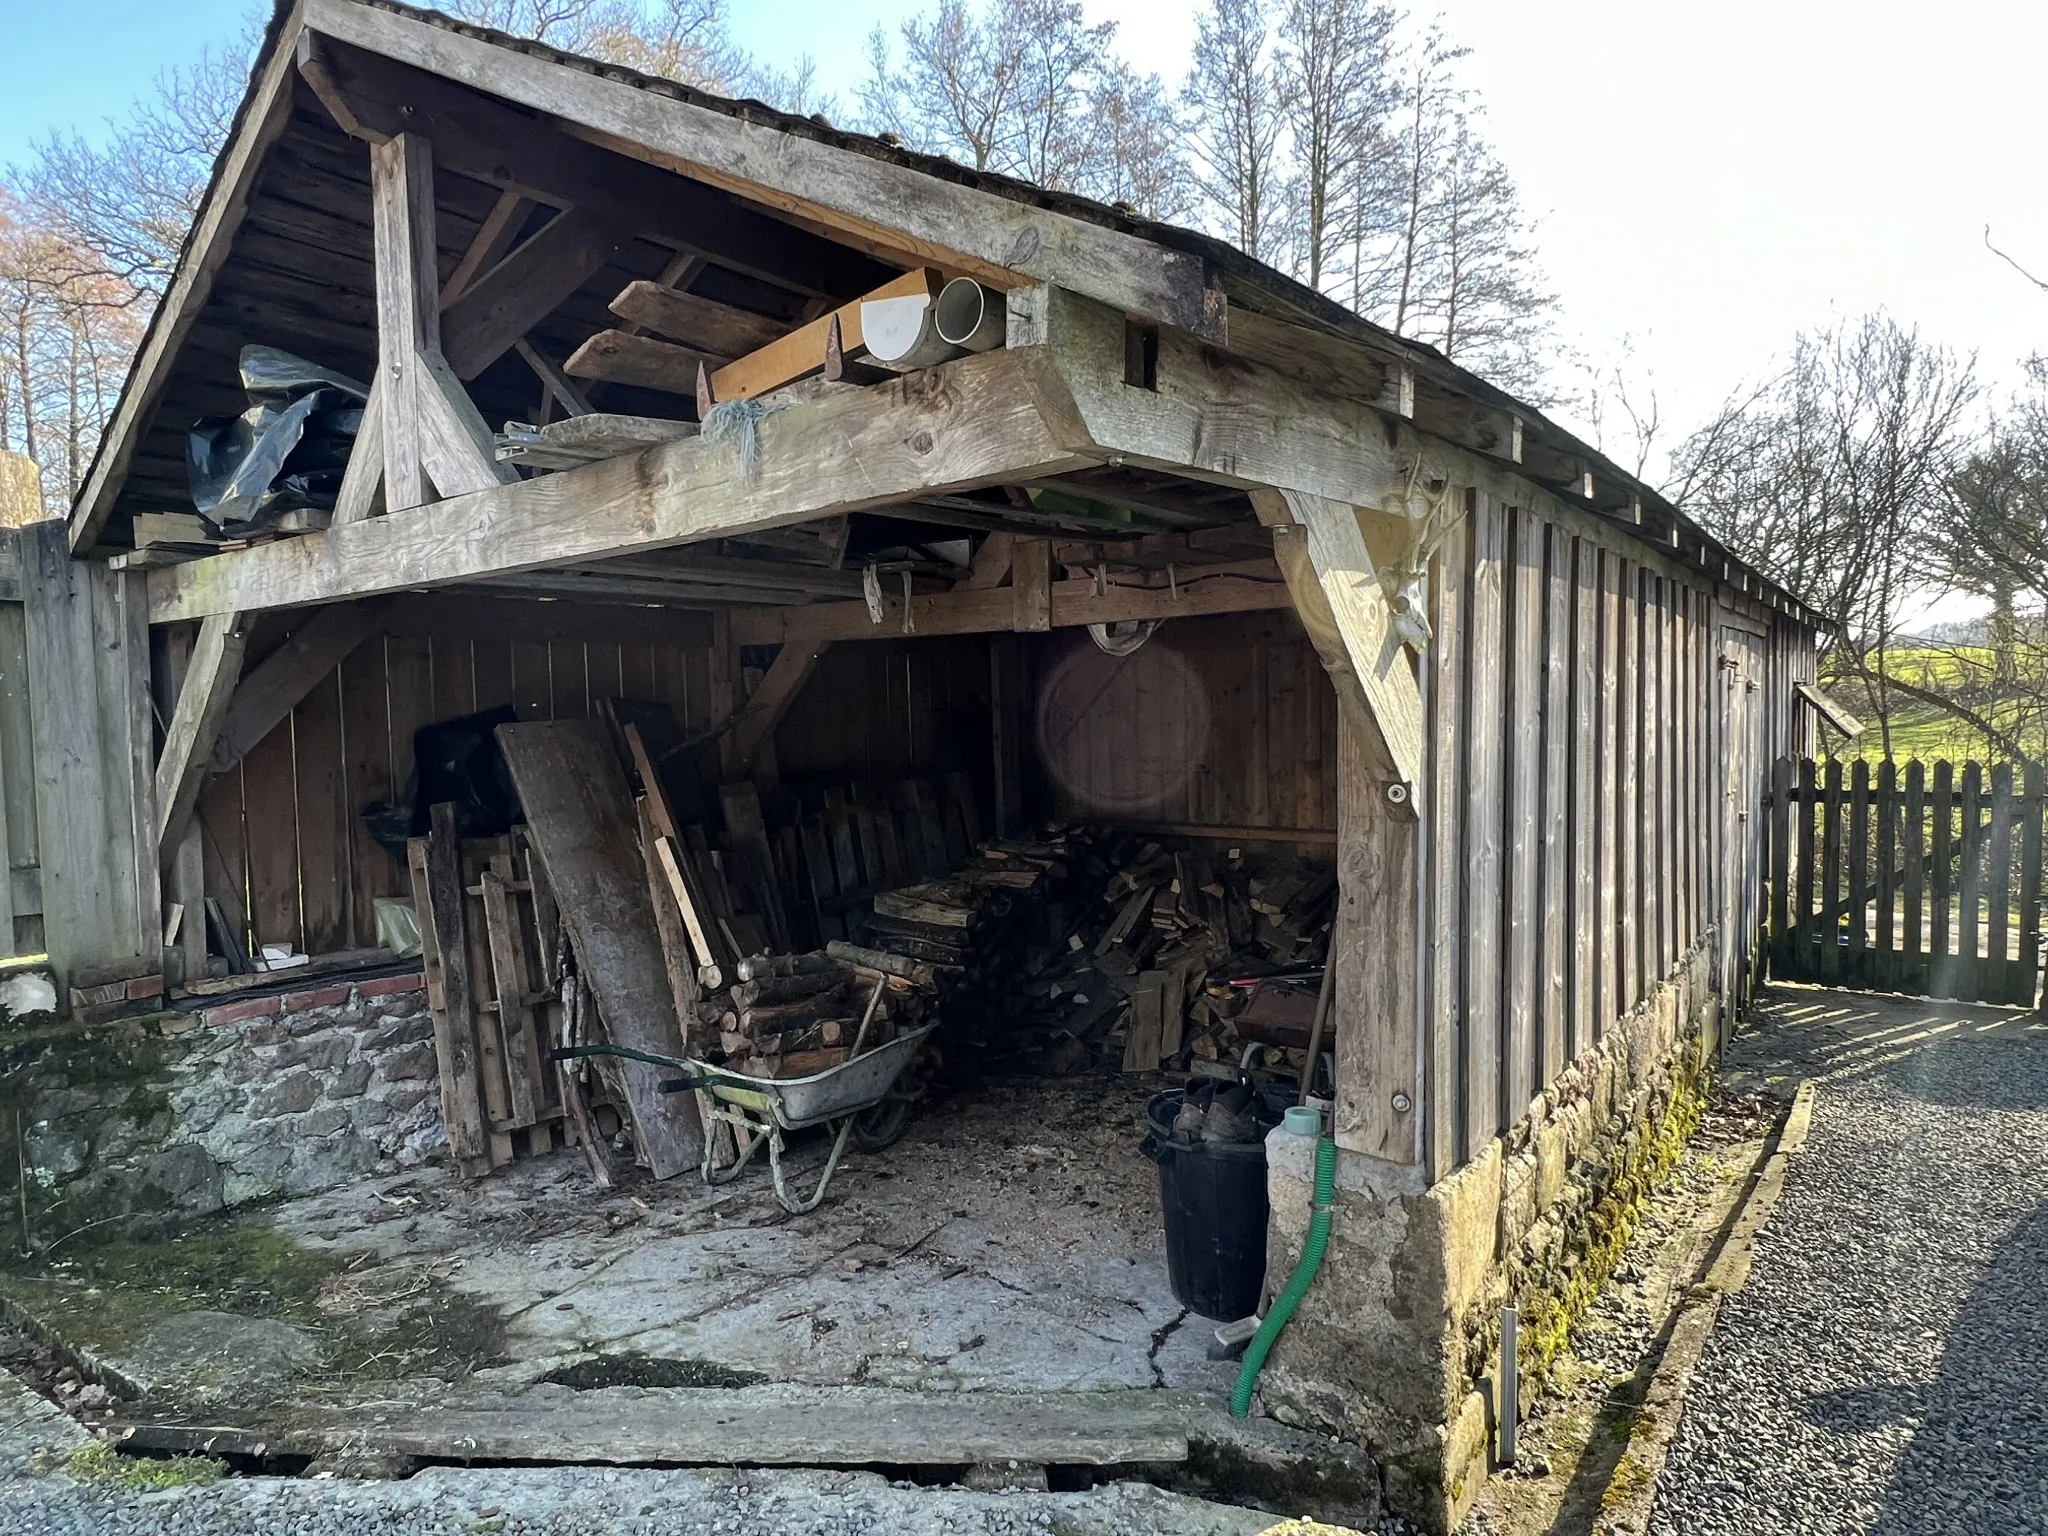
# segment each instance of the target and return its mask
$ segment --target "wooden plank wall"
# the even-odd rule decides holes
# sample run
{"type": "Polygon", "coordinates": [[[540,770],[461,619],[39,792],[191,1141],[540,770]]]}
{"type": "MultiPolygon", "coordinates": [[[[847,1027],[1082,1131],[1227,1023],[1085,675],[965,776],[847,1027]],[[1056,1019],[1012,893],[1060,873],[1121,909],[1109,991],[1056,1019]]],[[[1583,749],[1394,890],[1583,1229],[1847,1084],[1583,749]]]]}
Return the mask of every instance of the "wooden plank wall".
{"type": "Polygon", "coordinates": [[[786,784],[825,779],[837,784],[859,781],[877,784],[959,770],[971,774],[986,813],[992,806],[989,644],[986,636],[961,636],[843,643],[828,649],[776,728],[775,747],[779,774],[786,784]]]}
{"type": "Polygon", "coordinates": [[[1297,830],[1330,836],[1336,829],[1337,763],[1336,698],[1326,672],[1293,614],[1275,612],[1174,621],[1128,658],[1108,657],[1080,630],[1056,632],[1033,644],[1033,710],[1023,726],[1041,783],[1040,806],[1051,814],[1221,828],[1297,830]]]}
{"type": "MultiPolygon", "coordinates": [[[[1721,876],[1721,766],[1716,590],[1703,576],[1562,505],[1518,506],[1477,491],[1438,552],[1432,587],[1434,643],[1424,665],[1431,769],[1425,779],[1422,889],[1428,945],[1422,1004],[1429,1122],[1424,1139],[1433,1178],[1451,1172],[1528,1111],[1532,1099],[1656,985],[1715,923],[1721,876]]],[[[1769,629],[1766,741],[1794,740],[1802,728],[1790,701],[1792,680],[1813,675],[1813,636],[1795,625],[1772,622],[1769,629]]]]}
{"type": "Polygon", "coordinates": [[[0,883],[0,945],[7,955],[43,953],[46,939],[42,916],[40,834],[37,816],[34,738],[27,649],[26,611],[22,598],[21,533],[17,528],[0,529],[0,883]]]}
{"type": "MultiPolygon", "coordinates": [[[[220,899],[247,943],[284,942],[316,955],[375,943],[374,899],[411,894],[407,869],[371,838],[360,814],[365,806],[402,795],[412,767],[413,733],[427,723],[510,703],[526,721],[590,716],[603,698],[621,695],[667,702],[689,732],[712,725],[708,623],[695,614],[537,602],[437,598],[393,607],[385,631],[363,642],[233,769],[210,778],[199,802],[209,895],[220,899]]],[[[248,666],[287,637],[289,623],[260,630],[248,666]]]]}
{"type": "Polygon", "coordinates": [[[140,574],[117,572],[100,563],[71,561],[63,522],[51,520],[18,530],[24,612],[22,662],[28,690],[36,842],[45,946],[61,989],[77,966],[121,964],[153,957],[162,948],[155,851],[154,756],[146,598],[140,574]]]}

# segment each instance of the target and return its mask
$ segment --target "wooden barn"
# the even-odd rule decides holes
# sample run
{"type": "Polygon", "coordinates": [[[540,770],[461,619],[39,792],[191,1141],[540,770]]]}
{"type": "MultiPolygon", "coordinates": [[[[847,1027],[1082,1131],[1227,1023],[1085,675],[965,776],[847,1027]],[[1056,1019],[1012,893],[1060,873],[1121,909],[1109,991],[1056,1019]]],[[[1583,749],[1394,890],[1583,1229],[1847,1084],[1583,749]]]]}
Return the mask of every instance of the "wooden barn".
{"type": "MultiPolygon", "coordinates": [[[[1266,1405],[1377,1456],[1395,1504],[1442,1526],[1484,1470],[1494,1310],[1543,1307],[1561,1272],[1523,1239],[1547,1219],[1575,1242],[1635,1130],[1676,1117],[1751,972],[1759,923],[1759,803],[1769,762],[1805,751],[1818,615],[1541,412],[1209,237],[379,0],[297,0],[280,9],[199,217],[60,542],[28,535],[13,592],[28,672],[91,702],[38,745],[101,765],[84,779],[39,769],[41,888],[91,881],[103,897],[48,943],[74,987],[210,999],[262,984],[265,946],[325,978],[392,961],[390,924],[437,834],[423,785],[460,750],[420,730],[453,721],[586,722],[555,745],[634,743],[599,776],[556,784],[562,826],[541,828],[537,766],[511,764],[531,828],[468,873],[504,902],[539,883],[520,837],[532,836],[559,901],[637,886],[632,913],[565,924],[613,1037],[683,1049],[716,969],[755,949],[946,947],[926,907],[895,902],[897,945],[860,926],[892,885],[934,886],[960,862],[1031,860],[1076,826],[1116,853],[1132,917],[1099,954],[1153,925],[1136,975],[1173,979],[1092,1028],[1124,1031],[1122,1066],[1188,1072],[1213,1009],[1179,957],[1248,885],[1247,932],[1278,969],[1329,966],[1340,1193],[1332,1258],[1266,1372],[1266,1405]],[[574,871],[573,829],[617,822],[635,859],[574,871]],[[667,893],[709,929],[679,967],[640,937],[678,933],[667,893]]],[[[437,903],[418,918],[439,1005],[475,1010],[491,959],[437,903]]],[[[464,1088],[442,1063],[443,1112],[488,1143],[514,1123],[522,1083],[464,1088]]],[[[1270,1288],[1301,1243],[1308,1172],[1275,1158],[1270,1288]]],[[[507,1008],[483,1052],[517,1056],[507,1008]]]]}

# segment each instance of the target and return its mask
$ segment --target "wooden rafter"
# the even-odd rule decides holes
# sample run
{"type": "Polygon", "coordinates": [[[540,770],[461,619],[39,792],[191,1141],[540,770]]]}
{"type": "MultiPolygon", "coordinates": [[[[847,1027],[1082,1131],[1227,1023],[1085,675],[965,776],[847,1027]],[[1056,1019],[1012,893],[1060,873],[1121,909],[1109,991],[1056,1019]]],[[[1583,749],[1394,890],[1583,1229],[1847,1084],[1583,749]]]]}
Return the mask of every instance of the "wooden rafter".
{"type": "Polygon", "coordinates": [[[343,0],[306,0],[307,24],[316,32],[388,57],[413,62],[464,84],[555,116],[611,147],[688,174],[901,256],[900,265],[931,263],[1005,287],[1040,278],[1068,282],[1126,310],[1221,342],[1225,323],[1222,295],[1208,286],[1203,259],[1129,234],[816,140],[798,137],[671,96],[506,48],[419,19],[343,0]]]}

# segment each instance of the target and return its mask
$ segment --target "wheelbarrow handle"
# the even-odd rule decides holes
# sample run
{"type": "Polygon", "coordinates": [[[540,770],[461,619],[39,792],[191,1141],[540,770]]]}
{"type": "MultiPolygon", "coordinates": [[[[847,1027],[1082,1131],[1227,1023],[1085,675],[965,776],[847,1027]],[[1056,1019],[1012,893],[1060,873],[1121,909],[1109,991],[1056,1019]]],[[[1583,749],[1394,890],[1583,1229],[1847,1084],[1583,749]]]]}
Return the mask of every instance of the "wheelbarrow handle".
{"type": "Polygon", "coordinates": [[[597,1043],[553,1048],[549,1054],[549,1060],[559,1062],[601,1056],[620,1058],[674,1070],[688,1070],[691,1064],[684,1060],[605,1043],[597,1043]]]}

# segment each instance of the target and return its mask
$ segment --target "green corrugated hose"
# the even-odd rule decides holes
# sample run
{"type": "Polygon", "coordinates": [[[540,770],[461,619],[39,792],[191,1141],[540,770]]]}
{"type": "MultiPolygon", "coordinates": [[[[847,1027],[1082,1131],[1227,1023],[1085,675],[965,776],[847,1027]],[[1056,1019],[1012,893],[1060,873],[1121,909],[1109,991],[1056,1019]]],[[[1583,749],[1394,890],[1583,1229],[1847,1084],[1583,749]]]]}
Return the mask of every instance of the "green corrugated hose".
{"type": "Polygon", "coordinates": [[[1230,1405],[1231,1416],[1242,1418],[1249,1414],[1254,1389],[1268,1354],[1311,1285],[1326,1255],[1335,1195],[1336,1145],[1327,1135],[1317,1138],[1312,1216],[1302,1254],[1285,1288],[1277,1297],[1245,1353],[1230,1405]]]}

